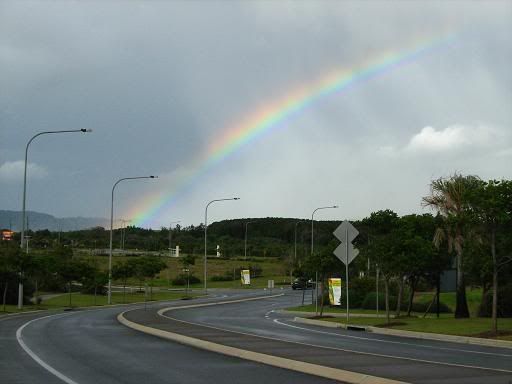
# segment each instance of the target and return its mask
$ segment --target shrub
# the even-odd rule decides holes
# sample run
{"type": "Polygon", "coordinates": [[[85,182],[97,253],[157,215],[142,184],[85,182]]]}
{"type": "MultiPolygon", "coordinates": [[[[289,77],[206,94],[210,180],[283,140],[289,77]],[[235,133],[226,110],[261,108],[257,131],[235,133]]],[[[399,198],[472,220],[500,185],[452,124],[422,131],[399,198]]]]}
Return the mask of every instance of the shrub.
{"type": "MultiPolygon", "coordinates": [[[[509,283],[498,288],[498,317],[512,317],[512,283],[509,283]]],[[[484,317],[492,317],[492,297],[493,293],[490,289],[485,295],[479,308],[479,316],[484,317]]]]}
{"type": "MultiPolygon", "coordinates": [[[[350,308],[361,308],[362,304],[368,293],[374,292],[375,288],[375,280],[368,278],[354,278],[349,281],[349,300],[350,308]]],[[[342,288],[342,303],[345,303],[346,290],[342,288]]]]}
{"type": "Polygon", "coordinates": [[[200,279],[193,275],[187,276],[188,275],[186,274],[181,274],[176,277],[177,278],[172,279],[172,283],[173,285],[182,286],[186,286],[187,284],[187,277],[190,285],[195,284],[201,283],[200,279]]]}
{"type": "Polygon", "coordinates": [[[211,277],[210,280],[210,281],[215,282],[232,281],[233,281],[233,276],[231,275],[227,275],[227,274],[225,275],[216,275],[211,277]]]}
{"type": "MultiPolygon", "coordinates": [[[[426,312],[430,304],[430,302],[413,302],[412,309],[413,312],[424,313],[426,312]]],[[[441,302],[439,304],[439,312],[442,313],[452,313],[452,312],[451,308],[446,305],[445,303],[441,302]]],[[[436,313],[437,309],[436,301],[430,306],[429,313],[436,313]]]]}
{"type": "MultiPolygon", "coordinates": [[[[362,303],[361,307],[364,309],[376,309],[376,292],[369,292],[365,297],[362,303]]],[[[389,295],[389,306],[390,310],[396,309],[397,300],[396,296],[389,295]]],[[[379,309],[385,310],[385,296],[383,292],[379,294],[379,309]]]]}

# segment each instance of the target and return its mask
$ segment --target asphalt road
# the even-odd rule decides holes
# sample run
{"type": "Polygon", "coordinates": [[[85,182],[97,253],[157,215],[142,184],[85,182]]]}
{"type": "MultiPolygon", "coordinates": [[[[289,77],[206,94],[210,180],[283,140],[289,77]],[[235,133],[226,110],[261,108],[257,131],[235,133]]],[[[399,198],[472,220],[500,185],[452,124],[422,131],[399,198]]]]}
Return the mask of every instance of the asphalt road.
{"type": "MultiPolygon", "coordinates": [[[[311,376],[200,350],[166,341],[131,330],[119,324],[116,319],[117,315],[128,307],[115,307],[105,309],[82,311],[73,311],[56,314],[43,313],[0,318],[0,383],[12,384],[19,383],[67,383],[71,384],[100,383],[209,383],[268,383],[329,383],[333,382],[311,376]],[[16,337],[17,332],[21,340],[16,337]]],[[[216,300],[253,294],[246,291],[220,294],[216,300]]],[[[167,305],[182,305],[188,302],[175,302],[167,305]]],[[[192,302],[210,301],[213,299],[199,299],[192,302]]]]}
{"type": "Polygon", "coordinates": [[[455,343],[403,338],[373,334],[359,331],[350,331],[311,326],[295,323],[292,316],[280,313],[275,309],[300,304],[302,293],[287,291],[285,296],[271,299],[209,307],[178,310],[165,313],[168,317],[199,325],[215,327],[215,331],[227,330],[239,333],[236,337],[226,334],[210,335],[217,342],[225,338],[225,344],[260,351],[323,365],[414,383],[512,383],[512,349],[485,347],[455,343]],[[255,342],[256,338],[247,335],[257,336],[267,343],[255,342]]]}

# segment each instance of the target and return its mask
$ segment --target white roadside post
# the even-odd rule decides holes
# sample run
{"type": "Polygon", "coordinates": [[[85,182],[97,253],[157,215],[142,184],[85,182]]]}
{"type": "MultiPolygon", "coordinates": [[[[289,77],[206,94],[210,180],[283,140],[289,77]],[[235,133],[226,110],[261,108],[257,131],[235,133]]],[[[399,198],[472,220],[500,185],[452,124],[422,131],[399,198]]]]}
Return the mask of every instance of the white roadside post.
{"type": "Polygon", "coordinates": [[[359,255],[359,251],[353,247],[352,242],[359,234],[358,230],[348,221],[343,221],[336,229],[333,233],[337,239],[341,241],[341,243],[333,252],[336,257],[345,264],[346,270],[346,317],[347,325],[349,322],[349,287],[348,289],[349,280],[348,265],[359,255]]]}

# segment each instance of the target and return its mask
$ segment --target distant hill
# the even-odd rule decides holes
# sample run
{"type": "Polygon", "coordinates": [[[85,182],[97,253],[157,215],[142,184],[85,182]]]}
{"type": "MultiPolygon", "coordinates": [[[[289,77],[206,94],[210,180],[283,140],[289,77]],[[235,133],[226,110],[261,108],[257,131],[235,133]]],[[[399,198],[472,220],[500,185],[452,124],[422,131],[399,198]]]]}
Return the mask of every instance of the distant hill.
{"type": "MultiPolygon", "coordinates": [[[[40,230],[47,229],[51,231],[69,231],[86,229],[98,226],[106,227],[109,223],[107,219],[101,218],[74,217],[62,218],[58,218],[51,215],[32,211],[27,211],[28,224],[28,228],[32,230],[40,230]]],[[[0,228],[11,229],[14,231],[19,232],[21,229],[22,216],[20,211],[16,211],[0,210],[0,228]]]]}

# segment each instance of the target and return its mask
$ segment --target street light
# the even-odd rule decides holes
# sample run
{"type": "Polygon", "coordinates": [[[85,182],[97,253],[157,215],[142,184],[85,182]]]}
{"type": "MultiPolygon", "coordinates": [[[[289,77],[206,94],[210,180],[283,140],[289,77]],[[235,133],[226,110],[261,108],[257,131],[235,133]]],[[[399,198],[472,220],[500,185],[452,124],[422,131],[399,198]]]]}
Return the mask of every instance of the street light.
{"type": "Polygon", "coordinates": [[[295,263],[297,259],[297,226],[304,221],[300,220],[295,223],[294,238],[294,259],[295,263]]]}
{"type": "Polygon", "coordinates": [[[108,286],[108,304],[111,304],[111,295],[112,273],[112,259],[113,237],[113,215],[114,195],[115,189],[117,185],[121,182],[126,180],[147,179],[151,179],[158,178],[158,176],[149,175],[151,176],[130,177],[122,178],[115,182],[112,188],[111,197],[111,206],[110,229],[110,234],[109,257],[109,263],[108,286]]]}
{"type": "Polygon", "coordinates": [[[245,223],[245,233],[244,250],[244,259],[246,262],[247,256],[247,231],[248,225],[255,222],[256,221],[250,221],[245,223]]]}
{"type": "MultiPolygon", "coordinates": [[[[329,206],[316,208],[312,213],[311,220],[311,256],[313,256],[314,248],[314,215],[316,211],[326,209],[331,209],[338,208],[338,204],[333,206],[329,206]]],[[[315,311],[317,314],[318,310],[317,311],[318,303],[318,274],[316,271],[315,282],[315,290],[316,294],[315,305],[315,311]]]]}
{"type": "Polygon", "coordinates": [[[169,244],[170,256],[172,256],[172,233],[171,228],[172,230],[172,224],[176,224],[181,222],[181,220],[177,220],[179,221],[174,221],[170,223],[169,230],[169,244]]]}
{"type": "MultiPolygon", "coordinates": [[[[42,135],[52,134],[67,133],[88,133],[92,132],[92,129],[78,129],[76,130],[69,130],[49,131],[45,131],[38,133],[32,137],[28,142],[26,146],[25,152],[24,175],[23,193],[22,206],[22,218],[21,237],[20,246],[23,250],[25,239],[25,231],[26,209],[26,194],[27,174],[27,170],[28,150],[30,145],[34,139],[42,135]]],[[[23,284],[21,280],[21,271],[20,273],[20,277],[18,295],[18,309],[21,309],[23,306],[23,284]]]]}
{"type": "MultiPolygon", "coordinates": [[[[171,285],[170,276],[170,260],[172,256],[172,224],[176,224],[182,222],[180,220],[176,221],[170,222],[169,229],[169,260],[167,264],[167,278],[169,286],[171,285]]],[[[187,290],[187,294],[188,296],[188,292],[187,290]]]]}
{"type": "Polygon", "coordinates": [[[215,202],[224,201],[234,200],[238,200],[241,198],[237,197],[232,197],[234,198],[228,198],[211,200],[206,206],[205,208],[204,239],[204,289],[205,295],[207,292],[207,225],[208,227],[207,218],[207,214],[209,205],[215,202]]]}
{"type": "Polygon", "coordinates": [[[125,245],[125,240],[126,224],[131,222],[131,220],[121,219],[118,220],[121,222],[121,232],[120,247],[122,251],[124,251],[125,245]]]}

